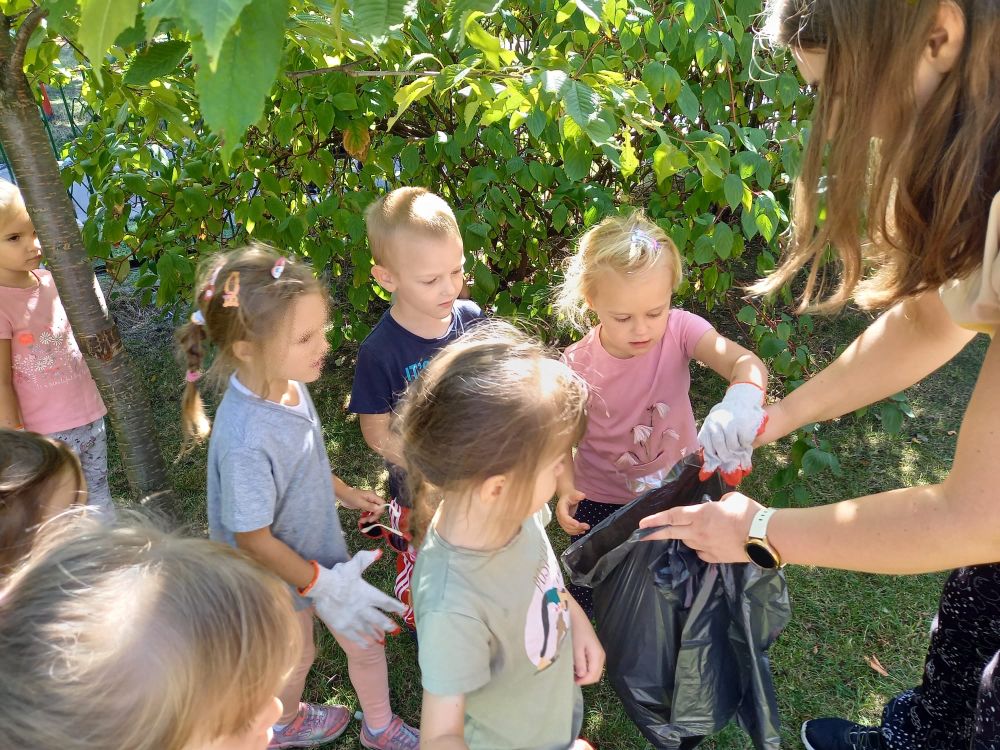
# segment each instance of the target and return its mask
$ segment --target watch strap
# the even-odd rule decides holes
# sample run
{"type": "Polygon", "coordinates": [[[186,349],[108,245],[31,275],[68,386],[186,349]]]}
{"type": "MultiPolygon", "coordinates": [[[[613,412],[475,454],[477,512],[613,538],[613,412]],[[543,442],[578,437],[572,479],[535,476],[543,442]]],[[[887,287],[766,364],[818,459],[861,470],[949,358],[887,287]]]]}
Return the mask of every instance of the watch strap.
{"type": "Polygon", "coordinates": [[[752,539],[756,539],[767,540],[767,528],[770,518],[776,512],[777,508],[762,508],[753,518],[749,531],[748,537],[752,539]]]}

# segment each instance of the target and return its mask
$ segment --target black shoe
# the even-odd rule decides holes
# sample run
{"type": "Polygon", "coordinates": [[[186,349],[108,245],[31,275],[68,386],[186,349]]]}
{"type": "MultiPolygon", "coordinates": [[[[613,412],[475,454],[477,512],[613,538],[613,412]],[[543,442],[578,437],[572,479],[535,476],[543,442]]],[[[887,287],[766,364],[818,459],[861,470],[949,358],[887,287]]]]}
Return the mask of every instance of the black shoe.
{"type": "Polygon", "coordinates": [[[821,718],[804,722],[801,729],[801,738],[806,750],[884,750],[886,746],[879,728],[860,725],[840,718],[821,718]]]}

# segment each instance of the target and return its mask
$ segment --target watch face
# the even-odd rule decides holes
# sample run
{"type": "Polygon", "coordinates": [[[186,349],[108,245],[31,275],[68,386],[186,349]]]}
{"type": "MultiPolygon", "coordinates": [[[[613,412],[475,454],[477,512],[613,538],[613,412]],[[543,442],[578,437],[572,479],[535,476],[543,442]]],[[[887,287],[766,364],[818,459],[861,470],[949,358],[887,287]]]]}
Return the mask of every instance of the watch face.
{"type": "Polygon", "coordinates": [[[777,569],[778,565],[778,561],[774,555],[764,544],[757,540],[749,540],[745,546],[745,550],[751,562],[761,568],[769,570],[777,569]]]}

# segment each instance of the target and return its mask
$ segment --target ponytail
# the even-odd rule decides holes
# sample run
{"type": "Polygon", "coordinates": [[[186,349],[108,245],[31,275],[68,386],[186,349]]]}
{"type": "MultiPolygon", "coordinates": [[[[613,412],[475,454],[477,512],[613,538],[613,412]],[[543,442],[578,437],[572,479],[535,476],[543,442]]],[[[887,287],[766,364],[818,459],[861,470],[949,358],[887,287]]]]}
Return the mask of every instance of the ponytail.
{"type": "Polygon", "coordinates": [[[413,506],[413,512],[409,526],[413,547],[419,548],[424,539],[435,514],[441,502],[442,496],[417,468],[409,468],[407,472],[407,482],[413,506]]]}
{"type": "Polygon", "coordinates": [[[206,439],[211,428],[196,382],[201,378],[204,359],[204,352],[208,337],[205,330],[204,321],[200,310],[196,310],[190,321],[178,330],[176,336],[179,352],[183,357],[186,368],[184,393],[182,399],[182,423],[184,439],[182,444],[181,455],[206,439]]]}

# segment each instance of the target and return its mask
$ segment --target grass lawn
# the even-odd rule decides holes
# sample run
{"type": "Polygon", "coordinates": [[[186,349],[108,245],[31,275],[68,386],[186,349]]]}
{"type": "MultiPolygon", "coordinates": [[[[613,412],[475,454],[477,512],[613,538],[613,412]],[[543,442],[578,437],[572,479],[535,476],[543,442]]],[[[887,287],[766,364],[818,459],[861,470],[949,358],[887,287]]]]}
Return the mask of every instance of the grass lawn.
{"type": "MultiPolygon", "coordinates": [[[[793,621],[772,650],[772,662],[784,724],[785,746],[799,748],[798,729],[801,720],[820,715],[838,715],[864,722],[877,722],[884,701],[919,680],[929,624],[935,610],[943,575],[896,578],[808,568],[789,568],[788,577],[794,612],[793,621]],[[889,674],[880,676],[865,660],[874,656],[889,674]]],[[[981,336],[949,365],[908,392],[917,418],[905,423],[901,437],[886,437],[874,417],[847,417],[821,428],[838,448],[844,475],[817,477],[808,484],[812,502],[819,504],[912,484],[940,481],[951,466],[957,431],[986,347],[981,336]]],[[[130,352],[150,391],[162,446],[169,458],[176,454],[180,443],[179,400],[184,379],[171,351],[171,323],[122,299],[111,303],[130,352]]],[[[334,469],[346,482],[384,489],[381,465],[363,443],[356,419],[345,411],[353,370],[354,348],[334,352],[323,377],[310,389],[325,426],[327,442],[334,469]]],[[[605,683],[584,690],[587,712],[584,734],[603,749],[642,748],[647,745],[625,716],[615,695],[605,683]]],[[[409,721],[419,721],[420,686],[414,646],[406,635],[391,639],[388,645],[394,709],[409,721]]],[[[346,661],[329,634],[323,632],[321,650],[307,689],[309,701],[357,704],[347,676],[346,661]]],[[[172,478],[192,532],[204,533],[205,450],[201,448],[172,466],[172,478]]],[[[818,322],[812,350],[829,354],[847,342],[867,324],[863,315],[849,315],[818,322]]],[[[780,443],[755,453],[755,470],[742,489],[766,504],[768,478],[786,461],[788,445],[780,443]]],[[[695,368],[692,390],[695,414],[700,417],[721,397],[725,386],[714,374],[695,368]]],[[[734,726],[702,745],[707,748],[750,748],[749,740],[734,726]]],[[[372,569],[372,581],[390,591],[395,569],[387,556],[372,569]]],[[[331,748],[359,748],[357,723],[331,748]]],[[[126,496],[123,473],[113,465],[115,496],[126,496]]],[[[563,533],[554,522],[550,528],[557,550],[567,543],[563,533]]],[[[355,527],[357,511],[342,512],[344,529],[355,527]]],[[[349,544],[356,550],[366,541],[349,531],[349,544]]]]}

